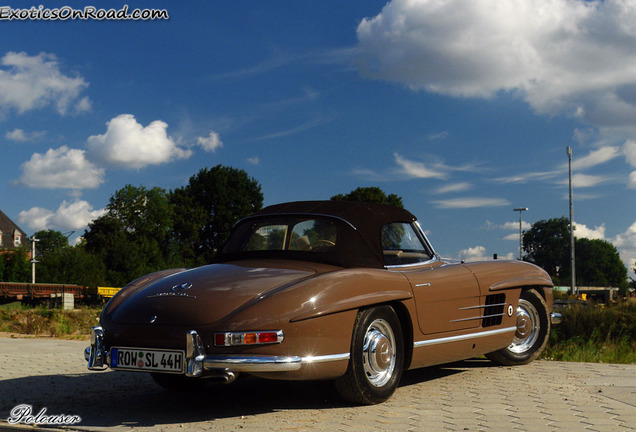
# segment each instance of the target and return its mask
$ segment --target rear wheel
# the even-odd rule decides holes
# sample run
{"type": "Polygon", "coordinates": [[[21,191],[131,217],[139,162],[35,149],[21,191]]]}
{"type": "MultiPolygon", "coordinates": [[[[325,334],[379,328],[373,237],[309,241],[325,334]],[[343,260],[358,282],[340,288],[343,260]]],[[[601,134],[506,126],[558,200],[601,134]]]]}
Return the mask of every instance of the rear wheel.
{"type": "Polygon", "coordinates": [[[505,365],[517,365],[529,363],[539,357],[544,349],[547,343],[550,331],[550,319],[547,306],[541,295],[535,289],[531,289],[522,292],[518,303],[516,324],[517,328],[512,343],[507,347],[486,355],[487,358],[498,364],[505,365]]]}
{"type": "Polygon", "coordinates": [[[348,368],[344,376],[336,380],[336,387],[343,398],[348,401],[361,404],[374,404],[384,402],[393,394],[399,383],[403,369],[404,355],[404,343],[400,322],[393,308],[385,306],[360,311],[357,315],[352,336],[351,355],[348,368]]]}

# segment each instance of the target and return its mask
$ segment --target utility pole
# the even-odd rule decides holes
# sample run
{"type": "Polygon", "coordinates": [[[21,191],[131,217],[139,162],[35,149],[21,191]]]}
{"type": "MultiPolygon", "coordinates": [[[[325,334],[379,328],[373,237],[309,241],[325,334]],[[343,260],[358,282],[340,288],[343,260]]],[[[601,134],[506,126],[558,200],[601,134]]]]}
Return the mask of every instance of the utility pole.
{"type": "Polygon", "coordinates": [[[36,242],[40,240],[38,239],[37,239],[34,234],[30,239],[31,243],[31,258],[32,268],[32,284],[36,284],[35,269],[35,264],[38,262],[35,257],[36,255],[36,246],[35,248],[36,242]]]}
{"type": "Polygon", "coordinates": [[[522,260],[522,248],[523,244],[522,233],[522,212],[528,210],[528,208],[524,207],[522,208],[516,208],[512,210],[514,211],[518,211],[519,213],[519,260],[522,260]]]}
{"type": "Polygon", "coordinates": [[[570,240],[570,250],[571,272],[571,294],[575,296],[578,295],[578,291],[576,287],[575,262],[575,244],[573,220],[573,197],[572,174],[572,148],[569,146],[567,146],[568,163],[569,173],[569,218],[570,240]]]}

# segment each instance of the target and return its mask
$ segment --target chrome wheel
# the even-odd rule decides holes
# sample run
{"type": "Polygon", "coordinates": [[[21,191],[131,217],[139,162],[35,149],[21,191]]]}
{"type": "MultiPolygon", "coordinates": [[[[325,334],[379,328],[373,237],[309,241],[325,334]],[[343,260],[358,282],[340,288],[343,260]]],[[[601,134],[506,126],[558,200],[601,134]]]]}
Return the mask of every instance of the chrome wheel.
{"type": "Polygon", "coordinates": [[[486,354],[486,357],[498,364],[510,366],[514,365],[527,364],[540,356],[547,343],[550,332],[550,324],[549,309],[544,300],[537,290],[533,289],[528,289],[521,292],[518,304],[516,318],[516,330],[511,343],[506,347],[490,353],[486,354]]]}
{"type": "Polygon", "coordinates": [[[517,329],[512,342],[508,349],[515,354],[522,354],[533,348],[539,337],[540,329],[540,318],[539,313],[532,303],[522,298],[519,302],[517,309],[517,320],[516,325],[517,329]]]}
{"type": "Polygon", "coordinates": [[[363,369],[370,384],[376,387],[383,387],[391,378],[396,365],[395,342],[395,337],[390,325],[384,319],[376,319],[366,330],[362,352],[363,356],[363,369]]]}
{"type": "Polygon", "coordinates": [[[351,354],[347,370],[344,375],[335,380],[336,387],[341,396],[348,401],[361,404],[374,404],[384,402],[393,394],[399,383],[404,365],[404,339],[401,322],[392,306],[383,305],[358,311],[354,325],[351,344],[351,354]]]}

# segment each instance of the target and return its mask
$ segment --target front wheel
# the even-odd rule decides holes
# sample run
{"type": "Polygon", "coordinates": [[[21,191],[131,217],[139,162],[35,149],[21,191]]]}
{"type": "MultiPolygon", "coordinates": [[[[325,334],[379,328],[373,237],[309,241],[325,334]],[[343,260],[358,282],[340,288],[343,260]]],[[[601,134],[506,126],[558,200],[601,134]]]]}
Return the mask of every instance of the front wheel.
{"type": "Polygon", "coordinates": [[[485,356],[497,364],[510,366],[529,363],[539,357],[543,351],[547,343],[550,332],[550,319],[547,305],[541,295],[535,289],[531,289],[522,292],[518,304],[517,310],[516,331],[512,343],[507,347],[488,354],[485,356]]]}
{"type": "Polygon", "coordinates": [[[393,394],[399,383],[403,369],[404,355],[404,343],[400,322],[394,310],[388,305],[360,311],[356,318],[353,331],[351,349],[351,355],[348,368],[344,376],[336,380],[336,387],[343,399],[353,403],[366,404],[374,404],[384,402],[393,394]]]}

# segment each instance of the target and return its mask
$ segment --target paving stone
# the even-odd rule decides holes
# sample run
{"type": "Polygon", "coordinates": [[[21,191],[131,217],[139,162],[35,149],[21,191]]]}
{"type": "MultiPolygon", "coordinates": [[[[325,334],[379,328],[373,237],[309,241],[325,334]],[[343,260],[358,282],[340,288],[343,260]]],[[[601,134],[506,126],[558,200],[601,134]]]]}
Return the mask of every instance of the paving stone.
{"type": "MultiPolygon", "coordinates": [[[[373,406],[350,406],[340,401],[330,383],[277,382],[254,379],[240,380],[228,386],[209,386],[195,395],[176,395],[157,387],[146,374],[87,371],[83,357],[86,342],[39,339],[18,339],[0,338],[0,432],[8,430],[7,419],[12,408],[19,404],[30,404],[35,411],[46,407],[49,414],[73,414],[81,416],[82,421],[75,430],[96,432],[167,431],[261,431],[266,429],[281,431],[459,431],[636,431],[636,365],[613,365],[538,361],[521,367],[498,367],[485,360],[474,360],[407,372],[397,393],[386,403],[373,406]]],[[[32,426],[20,428],[32,432],[32,426]]]]}

